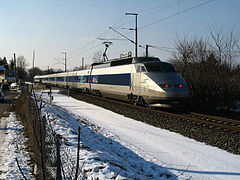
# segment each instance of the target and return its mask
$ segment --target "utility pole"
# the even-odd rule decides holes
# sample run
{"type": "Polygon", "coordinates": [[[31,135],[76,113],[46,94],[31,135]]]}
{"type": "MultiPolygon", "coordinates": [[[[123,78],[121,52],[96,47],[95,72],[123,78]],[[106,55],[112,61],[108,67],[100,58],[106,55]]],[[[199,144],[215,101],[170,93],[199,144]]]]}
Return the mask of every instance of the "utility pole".
{"type": "Polygon", "coordinates": [[[150,47],[155,47],[151,45],[146,45],[146,57],[150,56],[149,55],[149,50],[148,52],[149,48],[150,47]]]}
{"type": "Polygon", "coordinates": [[[16,60],[16,56],[14,52],[14,70],[15,78],[15,82],[17,82],[17,69],[16,60]]]}
{"type": "Polygon", "coordinates": [[[63,55],[64,53],[64,61],[65,69],[65,73],[67,71],[67,67],[65,66],[67,66],[66,61],[66,56],[67,52],[62,52],[63,55]]]}
{"type": "Polygon", "coordinates": [[[82,57],[82,71],[84,68],[84,57],[82,57]]]}
{"type": "Polygon", "coordinates": [[[149,45],[146,45],[146,57],[148,57],[148,51],[149,45]]]}
{"type": "Polygon", "coordinates": [[[35,50],[33,50],[33,64],[32,68],[34,68],[34,64],[35,56],[35,50]]]}
{"type": "Polygon", "coordinates": [[[126,15],[134,15],[135,17],[135,29],[129,29],[131,30],[135,30],[135,57],[137,57],[137,52],[138,40],[137,27],[137,18],[138,14],[136,13],[126,13],[126,15]]]}

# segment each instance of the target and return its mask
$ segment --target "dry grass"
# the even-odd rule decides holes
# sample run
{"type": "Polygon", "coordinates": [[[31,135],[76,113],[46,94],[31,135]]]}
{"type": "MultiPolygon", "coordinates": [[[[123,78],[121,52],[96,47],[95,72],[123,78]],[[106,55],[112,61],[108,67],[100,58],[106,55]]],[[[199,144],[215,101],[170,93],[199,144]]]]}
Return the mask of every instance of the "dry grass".
{"type": "Polygon", "coordinates": [[[47,89],[46,86],[46,85],[41,84],[38,84],[34,85],[33,86],[31,85],[28,86],[30,91],[32,89],[37,90],[43,90],[47,89]]]}
{"type": "MultiPolygon", "coordinates": [[[[11,110],[15,112],[17,116],[18,120],[20,120],[22,124],[24,127],[24,133],[27,138],[28,136],[28,140],[26,145],[31,155],[31,158],[32,164],[36,164],[36,160],[37,154],[36,154],[34,149],[36,148],[36,141],[34,137],[34,131],[32,126],[32,122],[30,118],[29,117],[29,98],[27,94],[22,94],[18,99],[14,105],[13,105],[11,110]]],[[[39,177],[36,177],[36,179],[39,179],[39,177]]]]}

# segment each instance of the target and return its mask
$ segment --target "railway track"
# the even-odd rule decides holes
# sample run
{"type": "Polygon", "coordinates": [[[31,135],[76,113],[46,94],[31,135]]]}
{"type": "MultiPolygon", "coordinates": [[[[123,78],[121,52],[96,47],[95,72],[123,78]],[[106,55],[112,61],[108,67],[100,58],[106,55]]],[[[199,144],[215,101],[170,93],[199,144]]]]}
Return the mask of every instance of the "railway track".
{"type": "Polygon", "coordinates": [[[240,121],[224,118],[213,116],[205,115],[197,113],[191,113],[192,117],[195,119],[199,119],[207,124],[215,126],[221,128],[230,130],[240,132],[240,121]]]}
{"type": "Polygon", "coordinates": [[[172,118],[179,120],[179,119],[183,120],[192,121],[203,125],[208,126],[211,128],[219,128],[221,129],[233,131],[240,132],[240,121],[229,119],[213,116],[196,113],[192,112],[188,114],[178,114],[161,111],[157,111],[163,114],[168,115],[172,118]]]}
{"type": "MultiPolygon", "coordinates": [[[[154,113],[158,113],[160,115],[158,116],[166,119],[169,118],[176,120],[181,120],[196,123],[200,125],[206,126],[210,128],[217,128],[230,131],[236,132],[240,132],[240,121],[219,117],[202,114],[193,112],[185,113],[174,113],[160,110],[156,109],[148,108],[142,106],[138,106],[130,104],[129,103],[116,100],[112,99],[95,96],[93,97],[96,99],[98,99],[102,101],[109,101],[115,103],[122,104],[122,105],[141,110],[145,111],[149,111],[154,113]]],[[[84,96],[87,96],[92,97],[92,95],[84,94],[84,96]]]]}
{"type": "MultiPolygon", "coordinates": [[[[148,108],[149,111],[160,113],[161,114],[166,116],[164,117],[172,118],[176,120],[186,120],[190,122],[191,121],[196,123],[201,124],[205,126],[209,126],[211,128],[219,128],[224,130],[228,130],[238,132],[240,132],[240,121],[230,119],[219,117],[202,114],[193,112],[191,112],[187,114],[183,113],[183,114],[174,113],[148,108]]],[[[137,106],[137,108],[142,108],[146,109],[145,107],[141,107],[137,106]]]]}

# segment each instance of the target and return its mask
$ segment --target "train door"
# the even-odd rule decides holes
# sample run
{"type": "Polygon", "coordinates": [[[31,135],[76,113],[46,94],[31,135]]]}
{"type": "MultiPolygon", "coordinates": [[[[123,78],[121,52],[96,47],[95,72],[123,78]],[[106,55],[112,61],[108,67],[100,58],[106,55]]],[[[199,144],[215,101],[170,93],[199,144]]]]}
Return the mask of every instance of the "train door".
{"type": "Polygon", "coordinates": [[[134,83],[133,81],[134,86],[133,89],[133,93],[139,96],[141,96],[144,88],[144,79],[143,81],[144,72],[146,72],[146,70],[144,66],[142,65],[137,65],[136,69],[136,73],[134,75],[134,83]]]}

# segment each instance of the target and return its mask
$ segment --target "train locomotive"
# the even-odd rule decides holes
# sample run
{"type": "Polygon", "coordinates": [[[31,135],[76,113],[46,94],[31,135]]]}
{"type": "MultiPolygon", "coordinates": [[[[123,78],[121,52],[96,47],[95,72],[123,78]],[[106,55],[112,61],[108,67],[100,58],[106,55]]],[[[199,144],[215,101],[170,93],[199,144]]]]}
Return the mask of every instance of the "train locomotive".
{"type": "Polygon", "coordinates": [[[180,103],[189,98],[189,90],[186,82],[181,75],[176,72],[171,64],[166,62],[162,62],[159,58],[153,57],[128,57],[122,59],[122,58],[100,63],[93,63],[89,69],[85,70],[76,71],[52,74],[49,75],[35,76],[33,81],[54,86],[80,90],[84,92],[87,92],[101,96],[131,102],[129,103],[153,106],[167,106],[180,103]]]}

